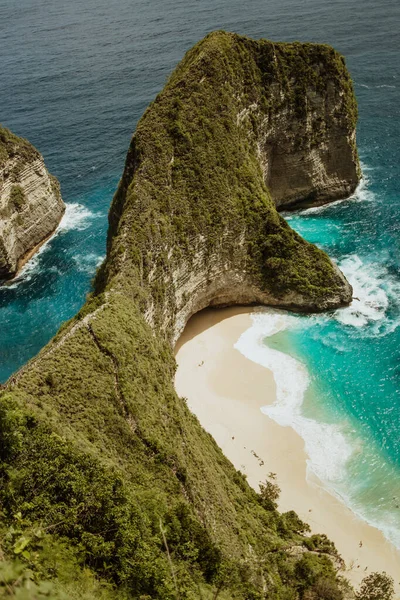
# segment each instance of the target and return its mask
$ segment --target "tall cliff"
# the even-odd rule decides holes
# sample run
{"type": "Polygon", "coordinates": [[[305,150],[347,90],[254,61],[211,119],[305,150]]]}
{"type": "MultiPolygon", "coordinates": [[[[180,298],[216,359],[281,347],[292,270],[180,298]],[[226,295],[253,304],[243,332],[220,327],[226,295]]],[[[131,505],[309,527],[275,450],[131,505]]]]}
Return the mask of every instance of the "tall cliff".
{"type": "Polygon", "coordinates": [[[306,537],[307,526],[292,512],[280,515],[267,494],[256,494],[225,457],[173,389],[173,344],[191,314],[208,305],[257,302],[303,310],[322,310],[351,302],[351,287],[326,255],[291,230],[274,205],[293,202],[292,188],[285,196],[281,149],[287,147],[286,160],[297,183],[296,199],[326,200],[350,192],[358,181],[358,164],[354,141],[356,109],[350,80],[341,57],[327,46],[257,42],[222,31],[209,35],[186,56],[139,123],[128,154],[125,171],[111,208],[107,258],[97,277],[95,291],[83,308],[29,364],[11,378],[0,397],[0,516],[1,549],[8,561],[8,586],[40,586],[40,581],[53,579],[52,597],[171,599],[201,598],[295,600],[320,597],[323,589],[334,600],[342,600],[344,583],[336,578],[335,547],[322,536],[306,537]],[[328,150],[340,145],[340,156],[328,150]]]}
{"type": "Polygon", "coordinates": [[[0,280],[11,278],[16,274],[26,258],[33,252],[35,248],[49,237],[55,230],[65,210],[65,206],[61,198],[58,181],[48,173],[43,158],[37,150],[27,141],[14,135],[7,129],[0,127],[0,280]]]}
{"type": "Polygon", "coordinates": [[[350,78],[342,57],[329,46],[297,43],[283,44],[253,40],[220,32],[209,36],[190,51],[141,120],[131,143],[124,174],[110,212],[109,255],[104,271],[108,287],[128,289],[132,295],[138,295],[148,322],[166,332],[174,343],[190,316],[205,306],[244,303],[261,303],[305,311],[328,309],[351,302],[351,289],[327,256],[293,232],[275,209],[306,202],[316,204],[345,197],[355,190],[360,173],[355,140],[357,110],[350,78]]]}

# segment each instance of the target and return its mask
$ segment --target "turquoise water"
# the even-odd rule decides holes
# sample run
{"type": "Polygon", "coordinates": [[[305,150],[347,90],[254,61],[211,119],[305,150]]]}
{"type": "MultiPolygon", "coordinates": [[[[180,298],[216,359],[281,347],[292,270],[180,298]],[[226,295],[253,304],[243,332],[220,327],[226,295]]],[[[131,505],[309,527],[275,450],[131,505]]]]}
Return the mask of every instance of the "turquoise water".
{"type": "Polygon", "coordinates": [[[400,5],[392,0],[335,0],[282,0],[220,1],[202,0],[168,1],[119,0],[118,4],[103,0],[71,1],[0,0],[1,83],[0,88],[1,122],[39,147],[50,170],[59,178],[68,210],[60,231],[26,269],[18,281],[0,290],[0,382],[40,350],[66,319],[74,315],[84,301],[97,266],[104,255],[108,208],[122,170],[125,154],[136,122],[185,51],[212,29],[223,28],[256,37],[266,37],[276,40],[307,40],[333,43],[345,56],[354,79],[360,110],[358,141],[366,179],[356,198],[324,209],[289,216],[291,226],[333,255],[348,275],[360,300],[350,309],[327,316],[294,318],[286,330],[267,342],[290,353],[307,366],[310,380],[303,407],[304,415],[339,428],[352,451],[339,457],[340,476],[327,473],[326,481],[358,511],[377,524],[400,546],[398,509],[400,460],[400,343],[400,217],[400,47],[398,40],[400,5]]]}
{"type": "MultiPolygon", "coordinates": [[[[394,181],[390,180],[390,173],[370,157],[364,168],[366,180],[364,189],[353,200],[319,211],[312,211],[289,216],[289,222],[299,232],[335,257],[354,288],[354,296],[358,298],[351,307],[337,311],[329,316],[298,318],[275,342],[276,346],[292,354],[307,366],[311,379],[303,407],[303,415],[338,424],[354,451],[339,476],[331,479],[332,487],[360,514],[383,529],[389,538],[400,548],[400,450],[399,437],[400,415],[400,290],[398,242],[399,226],[398,218],[399,198],[394,181]]],[[[340,453],[341,448],[331,448],[332,453],[340,453]]]]}

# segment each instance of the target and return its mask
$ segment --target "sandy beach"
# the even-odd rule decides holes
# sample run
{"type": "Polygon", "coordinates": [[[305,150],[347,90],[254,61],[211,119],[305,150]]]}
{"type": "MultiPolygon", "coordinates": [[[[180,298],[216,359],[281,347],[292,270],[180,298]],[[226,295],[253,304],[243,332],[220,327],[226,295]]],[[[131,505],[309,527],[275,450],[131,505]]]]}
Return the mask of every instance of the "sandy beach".
{"type": "Polygon", "coordinates": [[[178,394],[188,399],[188,406],[196,414],[204,428],[211,433],[224,453],[236,467],[246,474],[249,484],[257,490],[270,472],[276,473],[281,492],[279,507],[282,512],[293,509],[311,526],[313,533],[325,533],[335,544],[346,564],[346,571],[342,573],[357,587],[364,576],[374,571],[385,571],[394,578],[396,586],[396,598],[400,598],[400,552],[388,542],[380,531],[361,520],[339,500],[324,489],[316,478],[311,481],[306,479],[306,455],[302,438],[291,427],[282,427],[260,411],[261,407],[273,403],[275,399],[275,384],[272,372],[244,357],[234,346],[241,334],[251,326],[251,308],[233,309],[203,311],[191,319],[176,347],[177,370],[175,383],[178,394]]]}

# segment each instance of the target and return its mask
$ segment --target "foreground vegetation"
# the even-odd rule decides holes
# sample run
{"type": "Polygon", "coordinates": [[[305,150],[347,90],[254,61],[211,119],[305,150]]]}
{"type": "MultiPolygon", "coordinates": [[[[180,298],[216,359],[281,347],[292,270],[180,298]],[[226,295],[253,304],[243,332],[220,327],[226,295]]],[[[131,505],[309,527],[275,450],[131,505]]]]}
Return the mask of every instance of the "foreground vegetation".
{"type": "Polygon", "coordinates": [[[327,297],[340,295],[343,282],[324,253],[304,241],[278,216],[261,175],[251,136],[238,134],[234,89],[239,80],[243,82],[244,104],[264,98],[260,91],[279,75],[288,86],[294,71],[299,73],[298,84],[291,88],[290,105],[300,119],[302,112],[301,91],[304,85],[324,86],[324,80],[314,77],[312,65],[321,60],[346,91],[346,113],[349,127],[354,126],[355,108],[351,84],[341,58],[326,46],[263,44],[224,33],[212,34],[189,53],[141,121],[128,155],[125,172],[111,209],[107,259],[96,278],[95,291],[78,315],[63,327],[46,348],[8,382],[0,397],[0,494],[1,526],[0,595],[22,599],[44,598],[174,600],[195,599],[299,600],[352,598],[350,587],[338,574],[341,563],[333,544],[324,536],[310,535],[308,528],[293,511],[281,515],[276,509],[277,489],[272,481],[264,483],[257,494],[227,460],[210,435],[206,433],[173,388],[175,362],[170,342],[178,307],[172,279],[174,267],[195,260],[193,241],[200,235],[204,241],[205,260],[218,252],[228,262],[239,235],[246,231],[245,264],[255,281],[278,299],[293,290],[312,305],[327,297]],[[230,242],[224,236],[229,228],[230,242]]]}

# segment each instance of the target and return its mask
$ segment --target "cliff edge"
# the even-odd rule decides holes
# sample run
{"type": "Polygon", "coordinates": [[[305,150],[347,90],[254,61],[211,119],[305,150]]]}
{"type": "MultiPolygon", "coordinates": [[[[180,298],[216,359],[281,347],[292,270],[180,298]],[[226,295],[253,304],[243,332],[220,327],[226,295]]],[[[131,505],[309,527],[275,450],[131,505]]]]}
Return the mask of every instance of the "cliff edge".
{"type": "Polygon", "coordinates": [[[36,248],[52,234],[60,221],[65,210],[65,206],[61,198],[59,184],[55,177],[48,173],[42,156],[29,142],[12,134],[9,130],[0,126],[0,280],[14,277],[25,261],[32,255],[36,248]]]}
{"type": "Polygon", "coordinates": [[[51,598],[192,600],[199,598],[298,600],[323,596],[342,600],[349,589],[336,573],[341,564],[334,545],[323,536],[307,536],[307,526],[292,511],[280,515],[266,485],[258,495],[227,459],[175,391],[173,345],[190,315],[206,306],[256,302],[299,310],[325,310],[351,302],[351,287],[325,254],[295,233],[278,213],[276,207],[311,198],[318,202],[343,196],[353,190],[359,178],[354,132],[356,109],[351,83],[342,58],[330,47],[307,44],[275,44],[220,32],[209,35],[188,53],[139,122],[128,153],[124,173],[111,208],[107,258],[96,278],[95,291],[75,318],[62,326],[54,339],[7,383],[0,396],[0,566],[7,589],[27,589],[51,598]]]}

